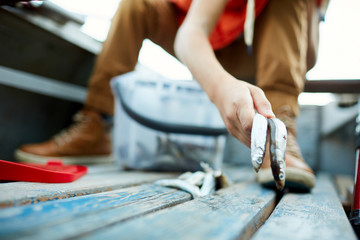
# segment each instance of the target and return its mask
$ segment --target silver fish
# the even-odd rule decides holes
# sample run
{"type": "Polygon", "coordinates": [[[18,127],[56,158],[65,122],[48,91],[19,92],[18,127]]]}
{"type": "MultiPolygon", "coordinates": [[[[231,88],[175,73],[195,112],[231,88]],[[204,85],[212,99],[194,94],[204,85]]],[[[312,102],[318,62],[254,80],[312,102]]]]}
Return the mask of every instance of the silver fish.
{"type": "Polygon", "coordinates": [[[230,185],[231,183],[225,175],[219,170],[213,170],[206,162],[201,162],[201,165],[204,171],[190,172],[186,172],[182,174],[176,179],[166,179],[158,180],[154,182],[155,184],[167,187],[171,187],[179,189],[187,192],[191,194],[193,198],[202,197],[214,193],[217,189],[226,187],[230,185]]]}
{"type": "Polygon", "coordinates": [[[258,172],[263,162],[263,160],[265,153],[265,148],[266,144],[267,136],[268,123],[266,118],[260,114],[256,113],[254,117],[253,122],[251,136],[251,157],[252,165],[255,171],[258,172]]]}
{"type": "Polygon", "coordinates": [[[203,184],[204,176],[205,178],[205,173],[201,171],[198,171],[193,173],[185,179],[184,180],[189,183],[191,184],[199,187],[200,186],[203,184]]]}
{"type": "Polygon", "coordinates": [[[287,139],[287,132],[286,127],[282,121],[276,118],[271,118],[273,119],[268,119],[270,130],[270,149],[271,167],[274,178],[278,189],[281,190],[285,187],[285,170],[286,166],[285,161],[285,155],[287,139]]]}
{"type": "Polygon", "coordinates": [[[215,177],[213,173],[206,173],[204,179],[203,178],[203,183],[200,190],[200,195],[202,196],[206,196],[213,193],[215,190],[216,184],[215,177]]]}
{"type": "Polygon", "coordinates": [[[187,192],[191,194],[193,198],[196,198],[201,196],[200,189],[194,185],[191,184],[183,180],[177,179],[161,179],[163,180],[158,180],[154,182],[157,185],[176,188],[187,192]]]}

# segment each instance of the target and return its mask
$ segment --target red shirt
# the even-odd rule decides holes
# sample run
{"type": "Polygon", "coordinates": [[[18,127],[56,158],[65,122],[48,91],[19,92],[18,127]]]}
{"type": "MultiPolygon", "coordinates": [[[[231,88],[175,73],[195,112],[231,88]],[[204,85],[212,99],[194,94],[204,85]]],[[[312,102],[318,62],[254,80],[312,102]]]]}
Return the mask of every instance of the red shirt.
{"type": "MultiPolygon", "coordinates": [[[[210,36],[209,40],[214,50],[220,49],[228,45],[241,35],[243,33],[246,13],[247,0],[230,0],[227,5],[216,26],[210,36]]],[[[190,7],[192,0],[170,0],[168,1],[173,2],[178,9],[178,21],[179,25],[182,23],[190,7]]],[[[255,0],[255,16],[257,17],[264,8],[269,0],[255,0]]]]}

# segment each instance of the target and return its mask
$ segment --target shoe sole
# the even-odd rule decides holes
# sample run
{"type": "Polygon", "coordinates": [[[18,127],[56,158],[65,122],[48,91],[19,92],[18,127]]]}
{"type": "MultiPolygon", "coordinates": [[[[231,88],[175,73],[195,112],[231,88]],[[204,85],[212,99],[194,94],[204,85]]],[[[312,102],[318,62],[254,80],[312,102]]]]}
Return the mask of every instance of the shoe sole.
{"type": "MultiPolygon", "coordinates": [[[[299,189],[308,190],[312,189],[315,185],[316,180],[314,174],[308,172],[300,169],[296,168],[287,167],[285,171],[286,180],[286,184],[285,187],[293,188],[292,187],[299,189]]],[[[274,178],[271,170],[270,168],[268,169],[260,169],[258,173],[256,175],[256,179],[260,184],[267,185],[271,186],[273,182],[274,184],[274,178]]]]}
{"type": "Polygon", "coordinates": [[[47,163],[47,160],[52,159],[60,159],[65,164],[106,164],[113,163],[114,161],[112,156],[110,155],[106,155],[84,156],[79,157],[67,156],[62,157],[44,156],[40,156],[28,153],[25,152],[20,150],[16,150],[15,153],[15,157],[18,161],[22,162],[39,163],[47,163]]]}

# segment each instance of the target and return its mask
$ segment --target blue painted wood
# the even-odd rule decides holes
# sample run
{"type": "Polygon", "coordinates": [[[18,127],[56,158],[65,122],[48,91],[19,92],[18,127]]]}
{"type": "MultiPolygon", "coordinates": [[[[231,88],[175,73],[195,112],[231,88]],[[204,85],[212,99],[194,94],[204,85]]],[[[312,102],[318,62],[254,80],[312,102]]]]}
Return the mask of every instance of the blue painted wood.
{"type": "MultiPolygon", "coordinates": [[[[144,214],[150,211],[154,211],[158,208],[164,208],[190,199],[190,195],[184,192],[152,185],[150,184],[121,190],[66,199],[33,205],[0,210],[0,238],[8,238],[24,236],[34,236],[34,238],[45,237],[49,235],[55,236],[58,232],[63,236],[71,237],[78,234],[91,231],[100,227],[134,217],[138,214],[144,214]],[[78,226],[84,226],[84,229],[78,226]]],[[[101,167],[91,167],[89,173],[88,179],[84,178],[83,184],[78,183],[74,186],[71,184],[35,184],[36,187],[45,186],[43,190],[37,189],[34,190],[37,196],[43,196],[50,193],[58,197],[63,190],[68,196],[71,192],[72,188],[78,188],[83,191],[80,186],[87,183],[88,189],[96,189],[99,183],[103,186],[110,186],[115,183],[118,187],[127,184],[136,184],[143,181],[166,177],[176,177],[178,174],[162,174],[131,172],[119,172],[117,168],[101,167]]],[[[243,168],[231,166],[225,170],[230,178],[235,181],[253,180],[254,175],[250,168],[243,168]]],[[[25,196],[27,200],[32,199],[27,196],[29,192],[26,186],[34,183],[12,183],[18,185],[19,196],[25,196]]]]}
{"type": "Polygon", "coordinates": [[[98,172],[93,166],[89,174],[71,183],[57,184],[36,183],[26,182],[20,182],[0,183],[0,208],[30,204],[34,204],[51,200],[55,200],[97,193],[119,189],[130,186],[138,185],[144,183],[148,183],[163,178],[172,178],[177,176],[180,174],[172,173],[150,173],[152,172],[121,171],[114,167],[115,170],[110,171],[106,171],[106,168],[102,167],[101,166],[98,172]]]}
{"type": "Polygon", "coordinates": [[[254,239],[319,239],[333,240],[346,239],[357,239],[352,229],[337,195],[336,191],[332,183],[332,179],[328,176],[324,175],[320,175],[317,179],[316,187],[308,194],[286,194],[281,200],[267,221],[254,236],[254,239]]]}
{"type": "MultiPolygon", "coordinates": [[[[90,166],[88,174],[72,183],[58,184],[50,184],[23,182],[0,183],[0,208],[38,203],[51,200],[55,200],[79,196],[120,189],[125,187],[147,183],[164,178],[176,178],[180,173],[159,173],[149,172],[123,171],[115,166],[99,166],[90,166]]],[[[224,170],[232,181],[236,182],[243,181],[249,181],[254,179],[254,172],[249,167],[229,166],[224,166],[224,170]]]]}
{"type": "Polygon", "coordinates": [[[102,227],[129,219],[164,208],[172,206],[191,199],[190,194],[173,189],[150,184],[120,190],[90,195],[70,199],[66,199],[33,205],[9,208],[0,210],[0,239],[16,239],[24,237],[35,239],[60,239],[86,233],[102,227]]]}
{"type": "MultiPolygon", "coordinates": [[[[97,239],[225,239],[249,238],[256,232],[253,239],[356,239],[338,198],[330,177],[321,174],[318,179],[316,188],[309,194],[286,194],[271,215],[275,205],[275,193],[251,182],[254,176],[251,169],[237,168],[230,168],[224,171],[235,181],[244,181],[228,188],[223,189],[212,195],[190,201],[190,195],[182,191],[149,184],[113,191],[48,202],[25,206],[14,207],[0,210],[0,239],[55,239],[74,238],[97,239]]],[[[106,168],[98,169],[91,169],[92,181],[86,181],[90,190],[97,187],[96,180],[119,176],[119,172],[106,168]]],[[[144,177],[143,173],[125,172],[118,180],[128,178],[127,184],[134,182],[136,177],[144,177]]],[[[55,191],[55,185],[49,188],[37,189],[39,195],[43,192],[55,191]]],[[[160,175],[150,173],[147,177],[156,179],[160,175]]],[[[24,184],[19,191],[24,191],[21,195],[26,196],[24,184]]],[[[0,192],[1,196],[7,192],[0,192]]]]}
{"type": "Polygon", "coordinates": [[[118,223],[85,236],[78,236],[85,239],[191,239],[226,239],[249,238],[256,230],[265,221],[272,211],[275,206],[275,192],[265,189],[254,183],[238,183],[226,189],[221,190],[212,195],[196,199],[161,211],[128,221],[118,223]]]}

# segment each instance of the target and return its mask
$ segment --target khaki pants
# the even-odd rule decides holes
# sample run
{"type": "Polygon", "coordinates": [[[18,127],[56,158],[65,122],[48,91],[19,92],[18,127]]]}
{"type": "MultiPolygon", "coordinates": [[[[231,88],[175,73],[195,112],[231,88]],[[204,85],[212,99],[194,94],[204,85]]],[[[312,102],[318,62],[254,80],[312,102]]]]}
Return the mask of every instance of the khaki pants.
{"type": "MultiPolygon", "coordinates": [[[[296,116],[299,110],[297,99],[299,94],[303,90],[305,79],[305,73],[314,65],[316,57],[318,37],[318,19],[314,0],[270,0],[267,6],[257,19],[255,25],[253,55],[247,54],[243,38],[241,37],[228,46],[216,52],[216,56],[226,70],[239,79],[251,82],[263,89],[275,112],[280,106],[289,105],[296,116]]],[[[122,0],[113,20],[108,36],[98,57],[89,83],[88,93],[85,105],[111,115],[113,114],[113,97],[109,83],[112,77],[134,70],[143,39],[149,39],[159,45],[170,54],[174,56],[173,44],[178,27],[176,19],[176,10],[173,5],[166,0],[122,0]]]]}

